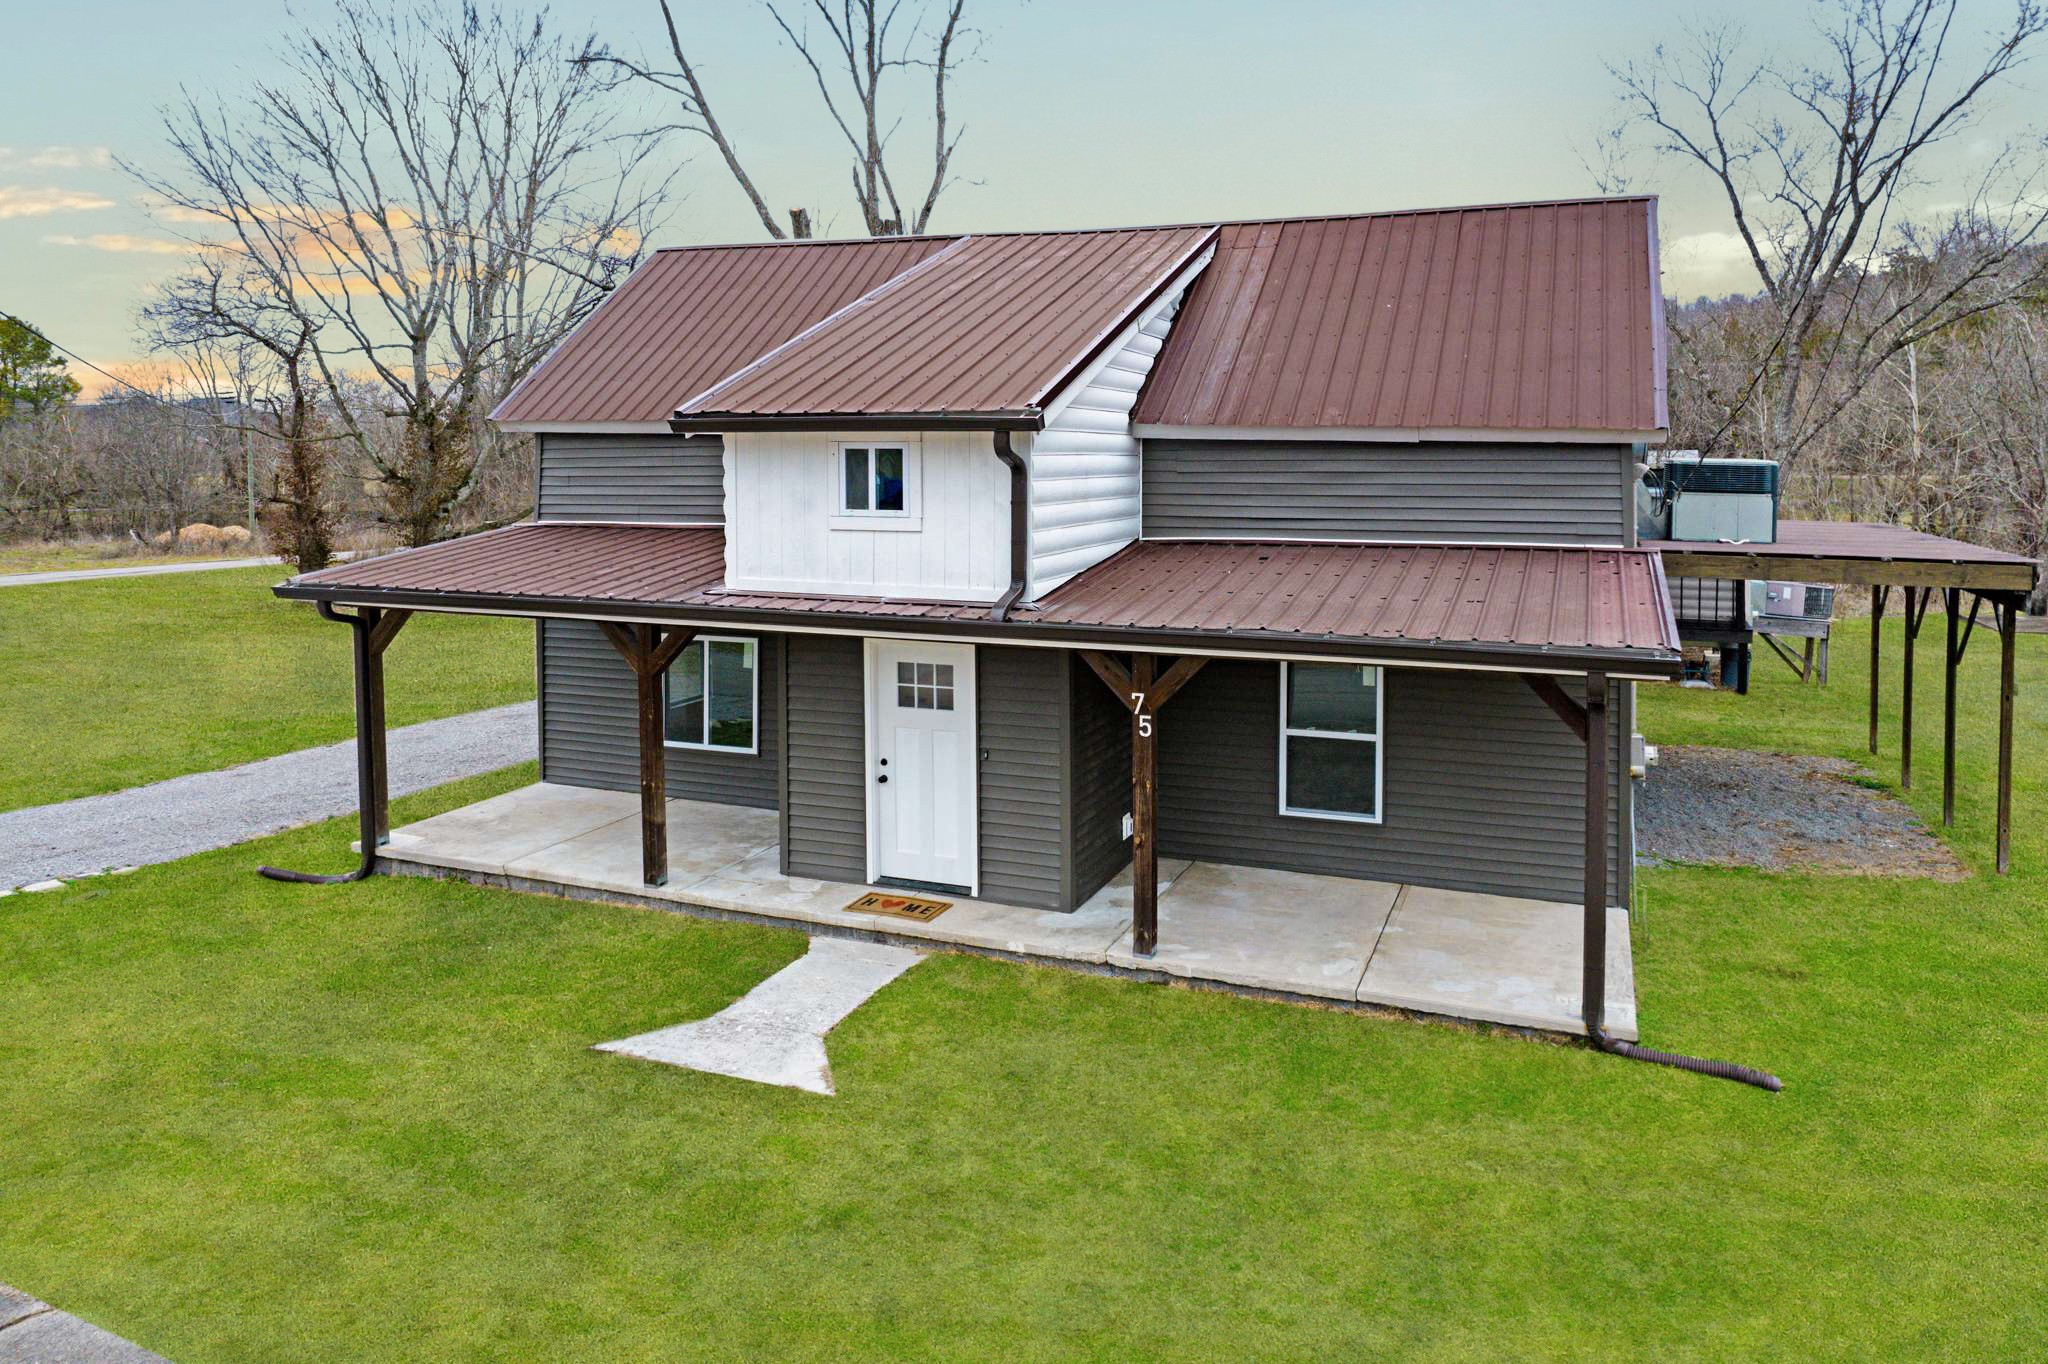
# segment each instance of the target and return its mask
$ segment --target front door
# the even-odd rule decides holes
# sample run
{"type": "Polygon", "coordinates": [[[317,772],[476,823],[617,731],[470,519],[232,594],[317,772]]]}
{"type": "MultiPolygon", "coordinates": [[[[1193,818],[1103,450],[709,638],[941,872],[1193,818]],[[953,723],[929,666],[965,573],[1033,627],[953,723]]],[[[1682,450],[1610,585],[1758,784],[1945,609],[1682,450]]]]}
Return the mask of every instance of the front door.
{"type": "Polygon", "coordinates": [[[868,647],[871,844],[875,877],[960,888],[971,893],[977,886],[977,798],[975,658],[973,646],[870,639],[868,647]]]}

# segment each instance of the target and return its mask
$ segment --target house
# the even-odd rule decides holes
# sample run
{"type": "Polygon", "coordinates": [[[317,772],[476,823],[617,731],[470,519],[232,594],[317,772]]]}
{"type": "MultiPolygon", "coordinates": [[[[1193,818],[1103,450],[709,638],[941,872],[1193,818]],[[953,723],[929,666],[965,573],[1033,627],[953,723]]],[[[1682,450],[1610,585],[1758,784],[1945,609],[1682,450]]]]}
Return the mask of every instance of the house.
{"type": "MultiPolygon", "coordinates": [[[[1378,906],[1359,965],[1388,937],[1394,902],[1547,908],[1570,969],[1531,1016],[1338,989],[1411,1007],[1598,1033],[1625,977],[1633,821],[1628,776],[1635,684],[1677,676],[1680,651],[1659,556],[1634,544],[1635,465],[1666,427],[1655,200],[1641,197],[1166,227],[695,247],[657,251],[493,415],[539,441],[537,512],[532,522],[298,577],[277,590],[355,624],[364,732],[365,871],[388,835],[382,802],[381,651],[413,610],[488,612],[536,620],[543,790],[520,819],[569,841],[600,806],[611,832],[633,809],[638,868],[580,884],[745,907],[676,887],[671,858],[692,853],[677,808],[708,829],[746,820],[779,883],[891,889],[1018,912],[1051,939],[1125,880],[1129,937],[1103,960],[1142,969],[1177,946],[1157,888],[1180,863],[1297,878],[1303,895],[1378,906]]],[[[511,862],[446,855],[437,865],[503,874],[511,862]]],[[[525,872],[509,880],[576,886],[576,876],[525,872]]],[[[985,945],[1035,955],[1029,933],[985,945]]]]}

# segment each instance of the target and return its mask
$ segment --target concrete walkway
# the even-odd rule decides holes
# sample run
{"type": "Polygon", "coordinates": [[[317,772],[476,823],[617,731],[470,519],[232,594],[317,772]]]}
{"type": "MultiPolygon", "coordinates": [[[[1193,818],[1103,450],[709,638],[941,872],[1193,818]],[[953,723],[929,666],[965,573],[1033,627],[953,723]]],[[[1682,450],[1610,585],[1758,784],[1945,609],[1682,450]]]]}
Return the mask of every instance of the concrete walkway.
{"type": "MultiPolygon", "coordinates": [[[[355,810],[357,793],[353,739],[212,772],[185,776],[105,795],[0,813],[0,891],[114,869],[164,862],[355,810]]],[[[526,702],[395,729],[389,733],[390,791],[395,796],[509,766],[535,757],[536,705],[526,702]]]]}
{"type": "Polygon", "coordinates": [[[58,570],[0,575],[0,587],[33,585],[87,580],[196,572],[282,564],[278,556],[257,556],[242,558],[94,569],[58,570]]]}
{"type": "Polygon", "coordinates": [[[113,1334],[0,1283],[0,1364],[169,1364],[163,1358],[113,1334]]]}
{"type": "Polygon", "coordinates": [[[921,953],[899,946],[814,936],[805,955],[761,983],[742,998],[710,1018],[598,1045],[597,1049],[706,1072],[831,1095],[835,1093],[823,1037],[855,1009],[923,958],[921,953]]]}

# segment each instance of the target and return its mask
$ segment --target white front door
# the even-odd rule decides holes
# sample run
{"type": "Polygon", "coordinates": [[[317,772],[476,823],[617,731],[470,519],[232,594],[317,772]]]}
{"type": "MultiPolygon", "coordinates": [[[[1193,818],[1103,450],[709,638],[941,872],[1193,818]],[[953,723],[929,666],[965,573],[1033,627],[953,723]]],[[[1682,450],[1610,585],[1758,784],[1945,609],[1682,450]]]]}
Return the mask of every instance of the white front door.
{"type": "Polygon", "coordinates": [[[977,889],[977,797],[975,655],[972,645],[868,640],[868,725],[871,792],[870,831],[873,877],[977,889]]]}

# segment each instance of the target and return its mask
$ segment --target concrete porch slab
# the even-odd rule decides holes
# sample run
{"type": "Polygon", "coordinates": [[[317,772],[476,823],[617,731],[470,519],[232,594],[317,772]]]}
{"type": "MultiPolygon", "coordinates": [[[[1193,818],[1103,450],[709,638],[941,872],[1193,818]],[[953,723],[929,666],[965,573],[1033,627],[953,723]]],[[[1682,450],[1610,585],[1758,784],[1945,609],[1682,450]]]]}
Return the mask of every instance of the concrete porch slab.
{"type": "MultiPolygon", "coordinates": [[[[782,876],[775,813],[692,801],[668,802],[671,879],[655,889],[641,883],[635,796],[539,784],[394,831],[387,858],[474,875],[506,875],[524,884],[877,937],[911,948],[957,948],[1062,963],[1562,1032],[1583,1032],[1578,1006],[1581,910],[1573,905],[1341,878],[1173,860],[1161,861],[1161,949],[1150,959],[1131,953],[1129,868],[1071,914],[961,897],[931,923],[849,911],[847,906],[872,886],[782,876]]],[[[1607,1020],[1612,1035],[1632,1041],[1638,1035],[1627,914],[1611,910],[1607,1020]]]]}
{"type": "Polygon", "coordinates": [[[1111,964],[1227,983],[1349,1001],[1354,1000],[1372,950],[1401,887],[1394,884],[1197,862],[1171,882],[1159,899],[1159,947],[1152,958],[1136,956],[1128,925],[1107,957],[1111,964]]]}
{"type": "MultiPolygon", "coordinates": [[[[1580,906],[1410,885],[1405,887],[1358,987],[1357,1000],[1482,1021],[1583,1033],[1579,1001],[1584,914],[1580,906]]],[[[1628,915],[1622,908],[1609,908],[1606,1023],[1610,1035],[1631,1042],[1638,1038],[1628,915]]]]}
{"type": "Polygon", "coordinates": [[[548,783],[538,783],[393,830],[383,855],[493,874],[504,874],[509,864],[551,845],[582,836],[610,824],[638,816],[638,797],[634,793],[605,791],[548,783]]]}
{"type": "Polygon", "coordinates": [[[778,844],[779,822],[776,811],[681,800],[667,801],[669,875],[666,888],[647,888],[643,881],[637,797],[630,797],[630,816],[561,839],[505,864],[506,874],[534,879],[547,879],[591,889],[604,889],[624,883],[637,886],[642,893],[661,894],[664,889],[686,886],[778,844]]]}

